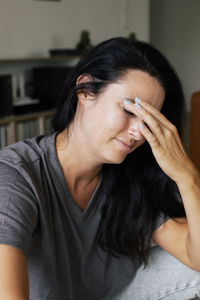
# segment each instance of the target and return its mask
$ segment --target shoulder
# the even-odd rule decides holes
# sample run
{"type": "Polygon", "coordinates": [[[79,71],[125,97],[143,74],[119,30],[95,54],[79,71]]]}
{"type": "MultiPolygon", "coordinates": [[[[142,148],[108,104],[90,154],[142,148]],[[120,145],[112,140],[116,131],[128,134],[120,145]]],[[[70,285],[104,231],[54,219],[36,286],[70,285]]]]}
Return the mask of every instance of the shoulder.
{"type": "Polygon", "coordinates": [[[29,139],[24,140],[11,145],[4,148],[0,151],[0,167],[7,165],[9,168],[9,166],[15,169],[18,169],[23,166],[29,166],[33,165],[38,161],[42,159],[46,156],[49,156],[50,151],[54,151],[55,143],[55,134],[51,134],[53,135],[39,136],[29,139]]]}
{"type": "Polygon", "coordinates": [[[22,180],[32,185],[33,181],[38,182],[44,171],[47,160],[50,164],[51,158],[50,152],[54,150],[54,138],[55,134],[51,135],[45,136],[39,136],[19,142],[4,148],[0,151],[0,178],[2,182],[5,182],[6,178],[9,178],[12,182],[16,182],[16,176],[22,180]]]}
{"type": "Polygon", "coordinates": [[[0,162],[11,162],[12,164],[16,164],[24,162],[25,163],[31,163],[38,159],[48,150],[46,146],[47,144],[47,140],[52,140],[52,144],[53,142],[53,135],[49,135],[51,136],[39,136],[29,139],[24,140],[11,145],[4,148],[0,151],[0,162]]]}

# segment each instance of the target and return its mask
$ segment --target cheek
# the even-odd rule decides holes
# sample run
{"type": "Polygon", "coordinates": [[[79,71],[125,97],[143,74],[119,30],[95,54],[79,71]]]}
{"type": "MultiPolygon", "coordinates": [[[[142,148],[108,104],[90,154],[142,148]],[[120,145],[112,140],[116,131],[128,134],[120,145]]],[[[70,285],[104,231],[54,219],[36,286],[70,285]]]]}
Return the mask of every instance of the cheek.
{"type": "Polygon", "coordinates": [[[126,126],[127,122],[127,118],[125,118],[121,112],[116,110],[116,111],[103,112],[101,116],[100,117],[101,123],[104,128],[105,132],[104,133],[108,132],[108,134],[112,136],[114,134],[121,130],[126,126]]]}

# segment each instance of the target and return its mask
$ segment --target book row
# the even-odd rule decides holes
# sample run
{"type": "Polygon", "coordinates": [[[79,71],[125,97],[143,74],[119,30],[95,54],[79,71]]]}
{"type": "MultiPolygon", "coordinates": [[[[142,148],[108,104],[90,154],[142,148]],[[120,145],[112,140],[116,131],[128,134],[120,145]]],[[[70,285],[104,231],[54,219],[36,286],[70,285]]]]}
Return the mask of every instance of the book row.
{"type": "Polygon", "coordinates": [[[48,134],[51,132],[50,125],[51,118],[47,118],[41,118],[20,122],[12,122],[7,124],[1,125],[0,126],[0,149],[1,149],[6,146],[22,140],[43,134],[48,134]]]}

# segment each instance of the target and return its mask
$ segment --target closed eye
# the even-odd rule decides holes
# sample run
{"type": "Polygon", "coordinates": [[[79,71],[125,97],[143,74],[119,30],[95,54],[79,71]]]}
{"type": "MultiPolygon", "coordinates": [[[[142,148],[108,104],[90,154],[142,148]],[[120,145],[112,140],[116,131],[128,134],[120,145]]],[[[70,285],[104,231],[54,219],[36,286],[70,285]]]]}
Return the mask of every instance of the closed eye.
{"type": "Polygon", "coordinates": [[[122,110],[128,114],[128,115],[135,116],[135,114],[129,111],[122,106],[121,105],[122,110]]]}

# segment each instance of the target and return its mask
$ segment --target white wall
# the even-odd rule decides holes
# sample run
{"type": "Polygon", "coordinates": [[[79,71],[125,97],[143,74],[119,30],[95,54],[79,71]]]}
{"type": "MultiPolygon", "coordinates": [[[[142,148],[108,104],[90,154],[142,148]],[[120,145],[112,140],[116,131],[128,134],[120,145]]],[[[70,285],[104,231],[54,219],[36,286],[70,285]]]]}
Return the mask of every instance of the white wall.
{"type": "Polygon", "coordinates": [[[31,0],[0,0],[0,58],[43,56],[48,54],[48,49],[53,48],[73,48],[78,42],[80,31],[84,29],[91,31],[91,38],[94,45],[103,40],[115,36],[122,35],[126,35],[131,31],[136,32],[138,38],[144,40],[148,41],[149,37],[149,0],[62,0],[58,2],[31,0]]]}
{"type": "Polygon", "coordinates": [[[200,0],[150,0],[150,41],[167,56],[174,65],[182,81],[186,98],[188,111],[189,111],[191,94],[200,89],[200,0]]]}

